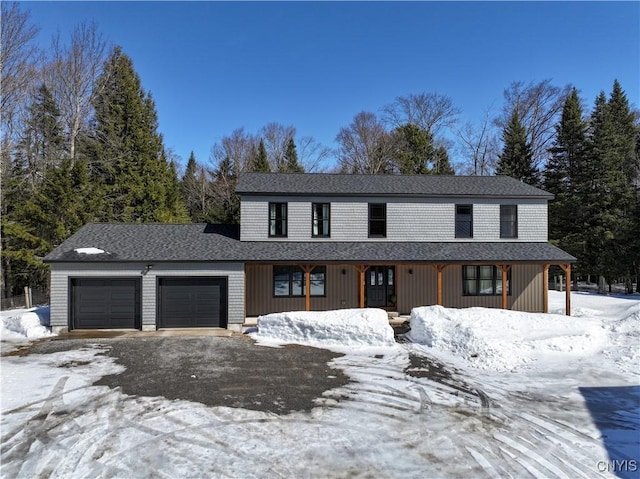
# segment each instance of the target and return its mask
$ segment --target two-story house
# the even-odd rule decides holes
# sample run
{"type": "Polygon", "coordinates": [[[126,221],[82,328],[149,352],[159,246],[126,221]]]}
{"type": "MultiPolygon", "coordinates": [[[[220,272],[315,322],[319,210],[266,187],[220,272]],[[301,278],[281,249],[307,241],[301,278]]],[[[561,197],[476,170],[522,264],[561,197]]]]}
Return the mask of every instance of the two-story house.
{"type": "MultiPolygon", "coordinates": [[[[241,176],[236,189],[241,205],[240,227],[199,224],[88,224],[44,258],[51,266],[51,326],[56,330],[98,328],[133,328],[145,330],[184,327],[222,327],[239,330],[247,317],[279,311],[320,310],[360,307],[380,307],[406,315],[415,306],[438,304],[450,307],[480,306],[538,312],[547,311],[548,268],[556,264],[569,273],[574,257],[547,242],[547,203],[552,195],[508,177],[482,177],[248,173],[241,176]]],[[[570,307],[567,291],[567,314],[570,307]]]]}

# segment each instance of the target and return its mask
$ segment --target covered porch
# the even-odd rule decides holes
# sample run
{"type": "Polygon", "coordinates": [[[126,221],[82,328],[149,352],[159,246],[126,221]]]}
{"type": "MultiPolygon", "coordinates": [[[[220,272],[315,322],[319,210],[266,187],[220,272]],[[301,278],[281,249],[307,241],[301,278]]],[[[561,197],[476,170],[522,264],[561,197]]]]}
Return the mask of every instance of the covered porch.
{"type": "MultiPolygon", "coordinates": [[[[490,262],[484,261],[414,262],[401,262],[361,261],[332,263],[324,262],[290,262],[250,263],[245,264],[245,303],[247,316],[294,310],[324,310],[350,308],[378,307],[401,314],[409,314],[413,307],[437,304],[447,307],[468,307],[479,306],[535,312],[548,312],[548,272],[551,265],[558,265],[570,278],[571,262],[490,262]]],[[[565,314],[571,314],[570,287],[566,292],[565,314]]]]}

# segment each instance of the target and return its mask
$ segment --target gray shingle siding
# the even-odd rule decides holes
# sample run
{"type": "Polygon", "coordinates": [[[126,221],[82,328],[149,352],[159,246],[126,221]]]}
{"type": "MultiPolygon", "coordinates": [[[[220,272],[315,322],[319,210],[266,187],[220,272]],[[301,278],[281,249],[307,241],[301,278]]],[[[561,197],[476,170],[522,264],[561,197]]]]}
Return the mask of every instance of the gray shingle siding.
{"type": "Polygon", "coordinates": [[[474,241],[547,241],[547,199],[529,198],[516,199],[510,198],[486,198],[480,199],[460,198],[389,198],[374,196],[364,199],[360,198],[319,196],[305,199],[281,196],[257,196],[243,198],[241,205],[241,240],[246,241],[379,241],[368,237],[368,203],[387,203],[387,236],[383,241],[458,241],[455,237],[455,204],[474,204],[474,241]],[[268,206],[269,201],[288,202],[288,234],[286,238],[269,238],[268,233],[268,206]],[[311,203],[331,203],[331,238],[313,238],[311,232],[311,203]],[[500,204],[518,204],[518,238],[504,240],[500,238],[500,204]]]}
{"type": "Polygon", "coordinates": [[[51,310],[50,323],[53,329],[68,328],[69,314],[69,288],[71,278],[108,277],[130,277],[142,279],[142,328],[156,330],[156,308],[157,278],[181,276],[189,277],[198,276],[228,277],[228,324],[241,325],[244,321],[244,265],[240,263],[198,263],[174,263],[154,264],[152,269],[144,274],[146,263],[142,262],[123,263],[115,261],[92,263],[81,262],[65,263],[53,263],[51,270],[51,310]]]}

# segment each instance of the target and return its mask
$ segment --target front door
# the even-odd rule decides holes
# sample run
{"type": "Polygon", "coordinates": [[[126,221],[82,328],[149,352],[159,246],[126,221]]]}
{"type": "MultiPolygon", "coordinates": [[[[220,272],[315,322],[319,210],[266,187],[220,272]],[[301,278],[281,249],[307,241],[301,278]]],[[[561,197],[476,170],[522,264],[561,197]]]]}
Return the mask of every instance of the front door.
{"type": "Polygon", "coordinates": [[[394,266],[371,266],[367,271],[365,276],[366,288],[367,307],[394,307],[396,302],[395,291],[395,271],[394,266]]]}

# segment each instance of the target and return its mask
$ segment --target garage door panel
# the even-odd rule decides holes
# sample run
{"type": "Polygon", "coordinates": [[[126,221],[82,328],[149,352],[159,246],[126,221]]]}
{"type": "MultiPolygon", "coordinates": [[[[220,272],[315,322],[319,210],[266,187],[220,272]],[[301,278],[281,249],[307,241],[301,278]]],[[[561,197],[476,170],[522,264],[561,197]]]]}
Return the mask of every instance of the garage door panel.
{"type": "Polygon", "coordinates": [[[106,278],[76,278],[71,280],[72,322],[72,329],[101,329],[140,328],[140,279],[106,278]]]}
{"type": "Polygon", "coordinates": [[[158,310],[159,322],[160,327],[169,328],[204,327],[226,327],[227,315],[227,303],[226,299],[227,289],[227,279],[219,277],[200,277],[196,278],[159,278],[158,310]]]}

